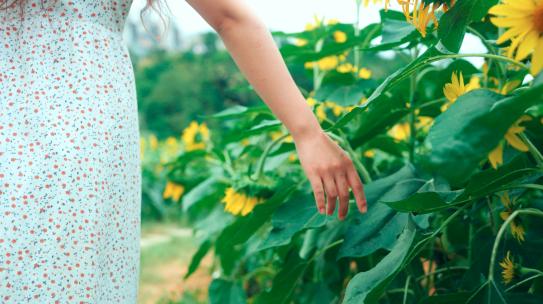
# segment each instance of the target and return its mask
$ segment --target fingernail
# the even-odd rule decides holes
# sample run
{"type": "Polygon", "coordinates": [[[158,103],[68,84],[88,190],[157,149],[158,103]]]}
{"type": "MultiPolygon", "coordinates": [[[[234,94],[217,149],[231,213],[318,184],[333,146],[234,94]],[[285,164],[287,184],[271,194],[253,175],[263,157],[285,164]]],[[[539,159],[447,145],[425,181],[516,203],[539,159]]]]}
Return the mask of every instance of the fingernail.
{"type": "Polygon", "coordinates": [[[324,214],[324,208],[320,207],[319,209],[319,213],[322,214],[324,214]]]}

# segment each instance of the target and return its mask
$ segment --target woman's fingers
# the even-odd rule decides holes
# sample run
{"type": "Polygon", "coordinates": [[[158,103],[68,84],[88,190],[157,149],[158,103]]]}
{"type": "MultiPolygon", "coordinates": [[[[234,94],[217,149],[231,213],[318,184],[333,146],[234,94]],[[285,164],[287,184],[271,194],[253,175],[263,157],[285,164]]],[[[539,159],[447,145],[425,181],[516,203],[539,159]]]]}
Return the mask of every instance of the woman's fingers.
{"type": "Polygon", "coordinates": [[[323,177],[324,188],[325,188],[326,193],[327,213],[328,215],[332,215],[335,209],[336,202],[338,195],[338,191],[336,186],[334,177],[332,174],[326,173],[323,177]]]}
{"type": "Polygon", "coordinates": [[[335,179],[337,187],[339,199],[339,203],[338,218],[343,221],[348,212],[349,204],[349,185],[346,178],[346,171],[340,171],[336,173],[335,179]]]}
{"type": "Polygon", "coordinates": [[[367,212],[367,202],[364,190],[363,184],[354,166],[347,170],[347,176],[348,182],[354,194],[356,203],[360,212],[364,213],[367,212]]]}
{"type": "Polygon", "coordinates": [[[311,177],[310,181],[313,191],[318,211],[322,214],[326,213],[325,212],[325,194],[323,186],[323,183],[320,176],[316,174],[315,174],[311,177]]]}

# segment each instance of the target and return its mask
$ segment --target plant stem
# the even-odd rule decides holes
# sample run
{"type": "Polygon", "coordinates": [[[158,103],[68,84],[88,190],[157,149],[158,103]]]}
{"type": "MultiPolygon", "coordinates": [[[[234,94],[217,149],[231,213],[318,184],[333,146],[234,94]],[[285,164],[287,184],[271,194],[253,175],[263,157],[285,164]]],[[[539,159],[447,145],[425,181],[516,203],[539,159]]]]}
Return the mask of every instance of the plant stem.
{"type": "MultiPolygon", "coordinates": [[[[354,26],[354,35],[357,39],[360,33],[360,16],[361,0],[356,0],[356,22],[354,26]]],[[[360,66],[360,58],[359,45],[356,45],[354,49],[354,65],[356,69],[357,72],[360,66]]]]}
{"type": "Polygon", "coordinates": [[[525,70],[530,70],[529,67],[524,64],[520,62],[515,61],[515,60],[504,56],[492,54],[491,54],[466,53],[468,54],[454,54],[442,55],[431,58],[426,61],[428,63],[441,60],[443,59],[454,58],[478,57],[493,59],[503,61],[517,66],[525,70]]]}
{"type": "Polygon", "coordinates": [[[403,304],[406,304],[407,302],[407,297],[409,285],[411,278],[411,276],[408,276],[406,280],[405,286],[404,287],[403,304]]]}
{"type": "Polygon", "coordinates": [[[538,167],[543,168],[543,156],[541,153],[526,135],[524,132],[522,132],[518,134],[519,136],[528,147],[531,154],[532,154],[536,161],[538,165],[538,167]]]}
{"type": "Polygon", "coordinates": [[[315,259],[315,258],[319,256],[328,250],[342,243],[343,243],[344,239],[340,239],[330,244],[318,251],[313,255],[311,257],[308,263],[315,259]]]}
{"type": "MultiPolygon", "coordinates": [[[[468,25],[467,30],[479,38],[484,45],[488,50],[490,52],[495,55],[499,55],[499,54],[496,50],[486,39],[482,34],[470,26],[469,27],[468,25]]],[[[502,80],[506,80],[506,73],[502,66],[501,67],[500,63],[496,62],[496,66],[497,66],[500,72],[502,80]]],[[[488,68],[489,70],[493,62],[492,60],[489,60],[488,68]]],[[[500,86],[504,83],[500,82],[500,86]]]]}
{"type": "Polygon", "coordinates": [[[531,280],[541,277],[543,277],[543,273],[540,273],[533,276],[527,278],[511,286],[504,291],[507,292],[508,292],[513,289],[531,280]]]}
{"type": "Polygon", "coordinates": [[[494,279],[494,275],[495,263],[498,247],[502,237],[507,227],[517,216],[521,214],[526,215],[532,215],[536,216],[543,217],[543,211],[533,208],[529,208],[527,209],[523,209],[515,210],[507,219],[501,226],[496,237],[492,250],[490,263],[488,277],[489,281],[494,279]]]}
{"type": "Polygon", "coordinates": [[[265,163],[265,161],[270,152],[271,152],[272,148],[285,138],[291,135],[287,133],[280,136],[270,143],[268,145],[263,152],[261,156],[257,165],[257,169],[256,171],[251,178],[251,179],[256,180],[261,176],[265,163]]]}
{"type": "MultiPolygon", "coordinates": [[[[417,79],[417,73],[416,71],[411,74],[410,79],[410,98],[409,103],[410,107],[410,118],[409,122],[410,130],[410,141],[409,160],[412,164],[414,162],[414,158],[416,142],[416,117],[417,119],[416,110],[415,95],[416,91],[417,79]]],[[[418,49],[415,47],[412,52],[412,60],[416,60],[418,56],[418,49]]]]}

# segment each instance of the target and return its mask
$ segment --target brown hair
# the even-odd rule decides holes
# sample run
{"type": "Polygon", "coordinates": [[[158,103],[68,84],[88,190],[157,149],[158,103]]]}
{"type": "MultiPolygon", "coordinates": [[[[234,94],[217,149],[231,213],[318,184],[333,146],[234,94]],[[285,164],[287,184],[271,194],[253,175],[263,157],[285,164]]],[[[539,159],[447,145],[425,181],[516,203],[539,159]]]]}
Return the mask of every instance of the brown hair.
{"type": "MultiPolygon", "coordinates": [[[[145,30],[149,32],[147,28],[143,19],[144,14],[150,9],[156,12],[159,16],[161,20],[164,25],[164,29],[163,33],[166,31],[168,24],[163,17],[162,7],[161,0],[146,0],[146,6],[140,10],[140,19],[145,30]]],[[[21,20],[24,16],[24,7],[27,0],[0,0],[0,11],[10,9],[14,9],[17,5],[19,8],[19,12],[21,20]]],[[[56,2],[56,0],[40,0],[40,5],[42,10],[50,9],[43,5],[47,2],[56,2]]],[[[166,7],[169,9],[166,3],[166,7]]]]}

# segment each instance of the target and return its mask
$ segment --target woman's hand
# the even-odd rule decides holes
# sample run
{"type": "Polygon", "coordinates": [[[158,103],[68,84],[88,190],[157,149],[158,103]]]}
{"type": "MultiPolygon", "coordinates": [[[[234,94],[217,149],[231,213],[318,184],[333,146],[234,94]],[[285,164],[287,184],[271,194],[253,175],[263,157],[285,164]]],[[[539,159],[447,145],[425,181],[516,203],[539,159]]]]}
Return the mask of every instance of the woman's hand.
{"type": "Polygon", "coordinates": [[[259,16],[242,0],[186,0],[216,30],[236,63],[251,85],[277,118],[282,121],[293,136],[300,160],[313,188],[318,209],[323,214],[325,210],[324,194],[326,193],[328,214],[333,214],[338,196],[340,201],[339,212],[340,221],[344,219],[348,211],[349,187],[352,187],[360,212],[366,212],[366,202],[361,181],[350,159],[344,151],[323,132],[318,121],[293,79],[276,45],[270,32],[259,16]]]}
{"type": "Polygon", "coordinates": [[[359,211],[363,213],[367,212],[367,203],[362,183],[352,161],[344,150],[325,133],[322,129],[319,129],[310,134],[304,134],[303,136],[293,137],[297,152],[302,166],[312,186],[318,210],[322,214],[326,211],[328,215],[333,214],[336,204],[336,199],[339,198],[339,205],[338,216],[341,221],[347,216],[349,205],[349,188],[352,188],[359,211]],[[325,192],[327,203],[325,207],[325,192]]]}

